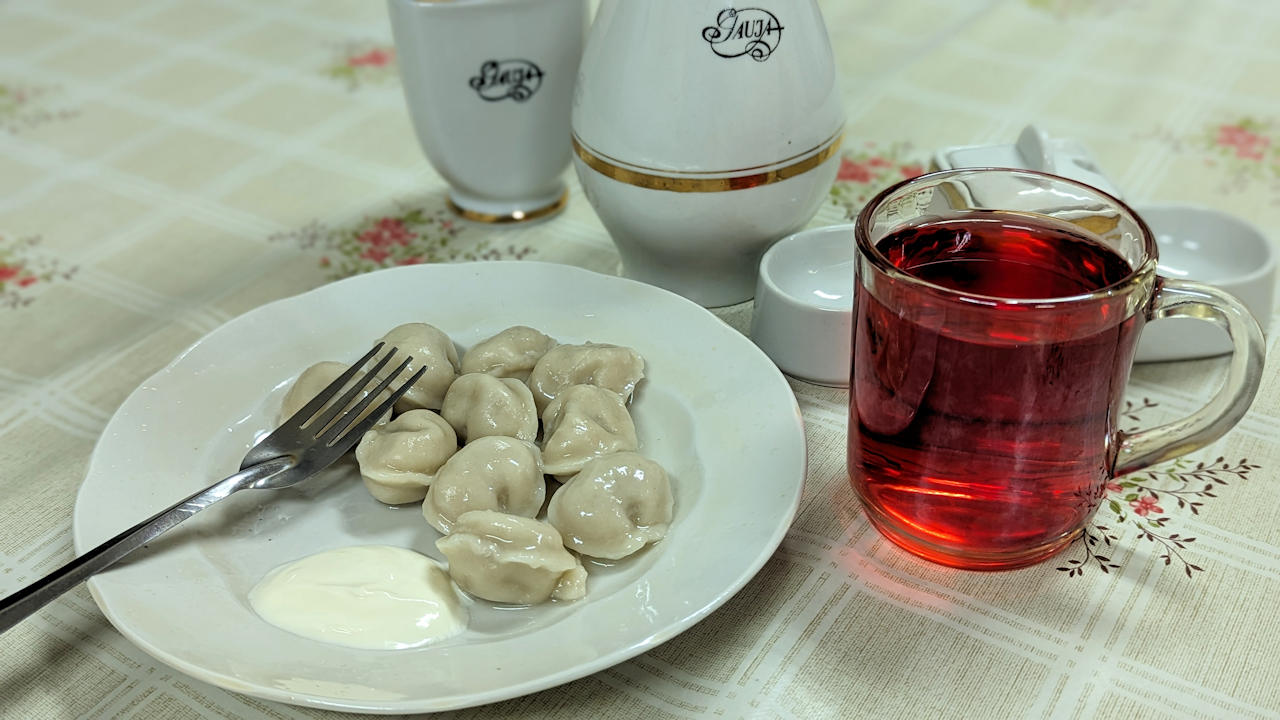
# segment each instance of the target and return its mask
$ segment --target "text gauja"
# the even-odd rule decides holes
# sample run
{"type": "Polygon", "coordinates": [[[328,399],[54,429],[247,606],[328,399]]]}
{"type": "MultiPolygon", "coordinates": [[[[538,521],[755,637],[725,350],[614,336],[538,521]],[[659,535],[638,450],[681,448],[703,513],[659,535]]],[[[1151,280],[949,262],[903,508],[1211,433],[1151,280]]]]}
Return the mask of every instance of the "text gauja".
{"type": "Polygon", "coordinates": [[[524,102],[534,95],[540,87],[545,73],[533,62],[520,59],[498,60],[490,60],[483,63],[477,75],[470,78],[469,85],[486,101],[498,101],[510,98],[518,102],[524,102]]]}
{"type": "Polygon", "coordinates": [[[710,44],[713,51],[719,56],[729,58],[747,55],[759,62],[767,60],[779,44],[784,27],[771,12],[758,8],[726,8],[718,13],[715,24],[702,29],[702,37],[710,44]]]}

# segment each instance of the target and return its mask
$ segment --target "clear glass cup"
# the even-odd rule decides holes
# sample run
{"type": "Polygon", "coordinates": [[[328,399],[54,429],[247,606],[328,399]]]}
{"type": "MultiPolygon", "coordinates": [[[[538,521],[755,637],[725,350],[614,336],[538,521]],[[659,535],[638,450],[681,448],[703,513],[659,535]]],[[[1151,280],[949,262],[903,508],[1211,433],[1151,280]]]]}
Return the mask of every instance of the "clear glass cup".
{"type": "Polygon", "coordinates": [[[1008,569],[1036,563],[1069,545],[1096,511],[1110,479],[1192,452],[1219,438],[1243,416],[1258,388],[1265,352],[1257,321],[1236,299],[1210,286],[1158,276],[1156,242],[1143,220],[1120,200],[1079,182],[1036,172],[994,168],[970,168],[933,173],[900,183],[877,196],[861,211],[855,226],[858,277],[853,328],[848,457],[851,482],[874,526],[893,542],[928,560],[967,569],[1008,569]],[[1232,338],[1233,352],[1224,385],[1206,406],[1184,419],[1137,432],[1120,431],[1117,423],[1139,334],[1145,322],[1174,316],[1199,318],[1220,325],[1232,338]]]}

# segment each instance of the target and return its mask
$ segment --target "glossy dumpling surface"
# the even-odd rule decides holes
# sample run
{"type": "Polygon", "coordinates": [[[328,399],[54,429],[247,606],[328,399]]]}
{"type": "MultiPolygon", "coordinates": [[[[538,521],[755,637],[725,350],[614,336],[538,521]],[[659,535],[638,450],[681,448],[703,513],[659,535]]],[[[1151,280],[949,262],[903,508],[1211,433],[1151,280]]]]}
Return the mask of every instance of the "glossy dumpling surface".
{"type": "Polygon", "coordinates": [[[493,510],[533,518],[542,507],[546,490],[539,450],[533,443],[508,437],[488,436],[469,443],[453,455],[437,472],[423,502],[423,516],[432,527],[444,534],[450,533],[456,520],[464,513],[475,510],[493,510]]]}
{"type": "Polygon", "coordinates": [[[605,344],[588,343],[579,345],[559,345],[546,352],[536,364],[529,378],[529,385],[541,414],[561,390],[573,385],[588,384],[605,388],[619,395],[625,403],[629,401],[637,384],[644,376],[644,359],[634,350],[627,347],[605,344]]]}
{"type": "Polygon", "coordinates": [[[356,457],[365,486],[376,499],[387,504],[401,504],[423,500],[436,472],[457,450],[457,437],[455,431],[441,416],[430,410],[417,409],[401,414],[393,420],[366,432],[355,450],[356,457]]]}
{"type": "Polygon", "coordinates": [[[547,521],[560,532],[567,547],[582,554],[603,559],[623,558],[664,537],[673,516],[673,499],[668,475],[658,463],[633,452],[623,452],[594,459],[582,467],[581,471],[555,492],[548,506],[547,521]]]}
{"type": "Polygon", "coordinates": [[[534,519],[499,512],[482,510],[468,512],[459,517],[453,533],[435,542],[449,563],[449,572],[455,583],[465,591],[483,599],[501,603],[532,604],[549,600],[577,600],[586,593],[586,572],[579,560],[564,548],[560,534],[548,524],[534,519]]]}
{"type": "Polygon", "coordinates": [[[472,346],[462,358],[461,373],[484,373],[499,377],[509,377],[525,381],[540,358],[557,344],[555,340],[536,329],[525,326],[513,326],[472,346]]]}
{"type": "Polygon", "coordinates": [[[588,461],[597,456],[638,449],[638,439],[633,421],[621,397],[607,389],[592,385],[574,385],[563,389],[548,406],[543,415],[544,439],[542,453],[545,472],[559,476],[570,475],[577,472],[588,461]]]}
{"type": "Polygon", "coordinates": [[[414,359],[401,375],[406,377],[416,372],[419,367],[427,368],[424,374],[396,404],[396,411],[403,412],[414,408],[440,409],[447,389],[457,376],[458,360],[457,350],[451,339],[442,331],[435,327],[424,323],[409,323],[395,327],[380,339],[389,347],[395,347],[399,351],[387,367],[393,369],[409,354],[414,359]]]}
{"type": "Polygon", "coordinates": [[[459,376],[450,387],[444,398],[441,414],[465,443],[486,436],[507,436],[530,441],[537,439],[538,417],[532,394],[524,383],[514,378],[500,378],[484,373],[470,373],[459,376]]]}
{"type": "MultiPolygon", "coordinates": [[[[283,398],[277,422],[282,423],[298,411],[350,367],[348,363],[325,361],[313,365],[302,372],[283,398]]],[[[389,393],[384,390],[368,407],[375,408],[389,397],[389,393]]],[[[352,402],[357,402],[369,393],[366,391],[357,396],[352,402]]],[[[370,383],[368,387],[376,387],[376,383],[370,383]]]]}

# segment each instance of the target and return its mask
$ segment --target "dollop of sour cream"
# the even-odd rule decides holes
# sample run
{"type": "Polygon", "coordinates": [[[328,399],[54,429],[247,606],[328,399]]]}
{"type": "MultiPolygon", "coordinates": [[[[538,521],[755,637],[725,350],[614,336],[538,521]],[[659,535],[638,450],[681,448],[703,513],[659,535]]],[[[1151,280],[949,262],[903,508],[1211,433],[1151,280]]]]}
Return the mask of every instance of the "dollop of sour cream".
{"type": "Polygon", "coordinates": [[[458,634],[466,628],[468,614],[446,572],[430,558],[405,548],[381,545],[343,547],[315,554],[273,569],[249,592],[249,604],[264,620],[294,634],[329,643],[363,649],[401,649],[417,647],[458,634]]]}

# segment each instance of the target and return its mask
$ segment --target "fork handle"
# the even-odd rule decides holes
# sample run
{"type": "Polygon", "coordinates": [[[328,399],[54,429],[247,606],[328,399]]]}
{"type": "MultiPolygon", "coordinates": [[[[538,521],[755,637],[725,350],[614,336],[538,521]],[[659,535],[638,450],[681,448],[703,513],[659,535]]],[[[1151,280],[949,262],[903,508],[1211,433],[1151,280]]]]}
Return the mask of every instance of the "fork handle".
{"type": "Polygon", "coordinates": [[[81,582],[113,565],[127,555],[198,512],[237,491],[292,467],[296,462],[291,458],[283,457],[269,460],[246,468],[190,496],[93,548],[41,579],[0,600],[0,635],[81,582]]]}

